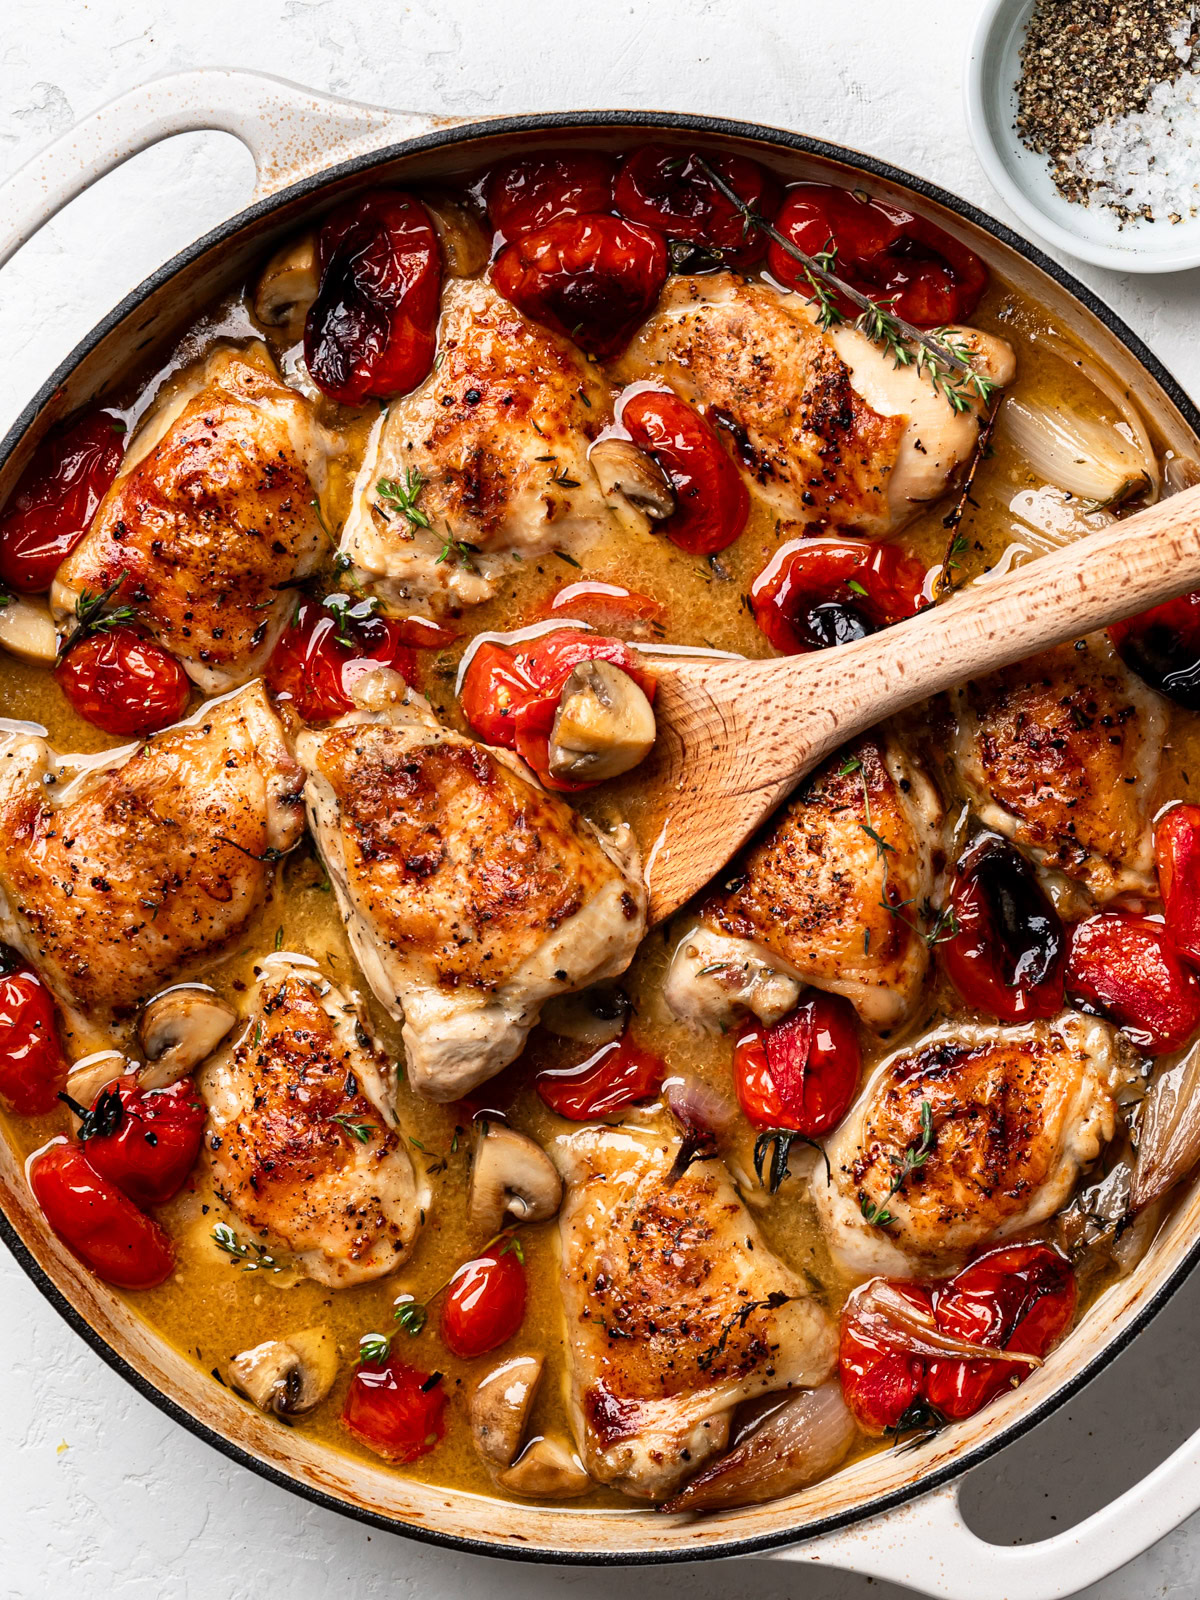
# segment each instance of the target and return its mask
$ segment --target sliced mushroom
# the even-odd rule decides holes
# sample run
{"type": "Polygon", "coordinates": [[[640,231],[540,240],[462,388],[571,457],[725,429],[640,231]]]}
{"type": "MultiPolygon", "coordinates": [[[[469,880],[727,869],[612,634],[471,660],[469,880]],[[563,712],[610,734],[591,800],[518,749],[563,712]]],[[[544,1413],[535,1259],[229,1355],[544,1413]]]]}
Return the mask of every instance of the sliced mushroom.
{"type": "Polygon", "coordinates": [[[0,596],[0,646],[19,658],[37,665],[53,666],[57,655],[57,635],[48,607],[41,601],[19,596],[0,596]]]}
{"type": "Polygon", "coordinates": [[[514,1493],[531,1498],[570,1498],[586,1493],[592,1486],[592,1480],[577,1458],[563,1441],[554,1437],[540,1436],[530,1443],[516,1462],[497,1475],[496,1481],[502,1487],[514,1493]]]}
{"type": "Polygon", "coordinates": [[[659,521],[670,517],[676,509],[676,499],[672,485],[656,462],[630,441],[615,436],[598,440],[589,451],[589,460],[604,495],[619,494],[633,508],[652,520],[659,521]]]}
{"type": "Polygon", "coordinates": [[[474,210],[456,196],[441,188],[421,192],[420,198],[434,226],[441,247],[446,275],[457,278],[473,277],[485,267],[490,257],[490,240],[474,210]]]}
{"type": "Polygon", "coordinates": [[[517,1222],[537,1222],[556,1215],[562,1200],[562,1180],[546,1152],[532,1139],[500,1122],[478,1123],[469,1195],[469,1220],[490,1235],[500,1230],[507,1216],[517,1222]]]}
{"type": "Polygon", "coordinates": [[[260,278],[254,294],[253,310],[256,321],[263,327],[280,330],[290,344],[301,338],[307,313],[317,294],[319,285],[314,234],[307,233],[287,242],[269,261],[260,278]]]}
{"type": "Polygon", "coordinates": [[[211,1053],[230,1030],[236,1020],[236,1012],[209,987],[201,984],[183,984],[164,991],[149,1002],[143,1010],[139,1023],[139,1038],[147,1064],[139,1075],[140,1087],[148,1089],[161,1089],[183,1078],[211,1053]]]}
{"type": "Polygon", "coordinates": [[[630,1010],[630,1000],[622,989],[611,984],[599,984],[579,992],[552,997],[543,1008],[540,1021],[545,1028],[560,1037],[597,1048],[618,1038],[624,1030],[630,1010]]]}
{"type": "MultiPolygon", "coordinates": [[[[66,1081],[65,1092],[74,1102],[89,1109],[103,1090],[123,1076],[131,1065],[126,1057],[118,1051],[103,1050],[83,1058],[74,1063],[66,1081]]],[[[79,1119],[72,1113],[71,1118],[74,1131],[79,1119]]]]}
{"type": "Polygon", "coordinates": [[[648,698],[633,678],[610,662],[593,659],[578,663],[562,688],[551,734],[549,750],[549,771],[554,777],[574,781],[599,782],[628,772],[648,754],[657,735],[654,714],[648,698]]]}
{"type": "Polygon", "coordinates": [[[543,1358],[539,1356],[520,1356],[506,1362],[482,1379],[471,1393],[468,1405],[469,1416],[475,1448],[481,1459],[490,1467],[509,1468],[520,1451],[530,1413],[543,1371],[543,1358]]]}
{"type": "Polygon", "coordinates": [[[328,1330],[322,1326],[295,1333],[282,1340],[270,1340],[237,1355],[227,1365],[225,1375],[230,1386],[262,1410],[289,1418],[309,1412],[324,1399],[332,1387],[337,1371],[336,1346],[328,1330]]]}

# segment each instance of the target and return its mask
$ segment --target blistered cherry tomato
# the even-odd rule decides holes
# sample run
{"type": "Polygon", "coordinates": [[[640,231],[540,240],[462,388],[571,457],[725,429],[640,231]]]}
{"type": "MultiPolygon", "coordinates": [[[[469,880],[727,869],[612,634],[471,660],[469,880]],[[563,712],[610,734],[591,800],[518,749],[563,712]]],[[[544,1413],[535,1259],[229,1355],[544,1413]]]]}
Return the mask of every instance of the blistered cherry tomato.
{"type": "Polygon", "coordinates": [[[411,684],[415,679],[416,661],[411,647],[402,642],[407,632],[403,623],[372,615],[362,606],[349,606],[339,614],[315,601],[304,600],[273,650],[264,675],[272,695],[288,699],[306,721],[326,721],[354,708],[352,687],[359,678],[382,665],[395,669],[411,684]]]}
{"type": "MultiPolygon", "coordinates": [[[[777,230],[810,256],[836,250],[835,272],[846,282],[875,300],[887,303],[895,315],[924,328],[959,322],[971,316],[987,285],[987,269],[974,252],[931,223],[890,204],[826,184],[800,184],[788,190],[776,220],[777,230]]],[[[804,266],[773,241],[768,252],[768,269],[780,282],[803,290],[808,286],[804,266]]],[[[847,315],[857,315],[857,308],[844,301],[841,308],[847,315]]]]}
{"type": "Polygon", "coordinates": [[[1194,591],[1110,627],[1109,637],[1125,664],[1150,686],[1183,707],[1194,710],[1200,709],[1200,591],[1194,591]]]}
{"type": "Polygon", "coordinates": [[[545,609],[547,615],[567,617],[590,624],[594,628],[612,632],[623,631],[640,637],[660,620],[665,610],[662,602],[641,592],[630,590],[623,585],[591,580],[585,580],[567,585],[559,591],[545,609]]]}
{"type": "Polygon", "coordinates": [[[746,483],[709,422],[671,391],[641,390],[629,398],[621,409],[621,421],[636,445],[650,453],[670,480],[675,493],[676,510],[660,525],[674,544],[691,554],[708,555],[724,549],[736,540],[745,527],[750,505],[746,483]]]}
{"type": "Polygon", "coordinates": [[[664,242],[657,233],[610,215],[566,216],[506,246],[494,263],[492,276],[495,287],[527,317],[575,341],[586,352],[604,360],[623,349],[655,304],[667,276],[668,260],[664,242]]]}
{"type": "Polygon", "coordinates": [[[497,1348],[517,1333],[524,1318],[526,1302],[526,1277],[516,1241],[509,1238],[507,1242],[460,1266],[452,1277],[443,1302],[440,1320],[441,1336],[448,1349],[461,1358],[470,1359],[497,1348]]]}
{"type": "Polygon", "coordinates": [[[48,591],[57,568],[85,534],[100,503],[116,477],[125,449],[125,425],[109,411],[91,412],[64,432],[53,434],[43,441],[19,480],[0,521],[0,587],[25,594],[48,591]]]}
{"type": "Polygon", "coordinates": [[[61,1046],[54,1000],[40,976],[9,948],[0,946],[0,1097],[17,1115],[30,1116],[43,1115],[55,1109],[68,1072],[68,1065],[61,1046]]]}
{"type": "Polygon", "coordinates": [[[666,1070],[662,1060],[627,1036],[602,1047],[577,1067],[540,1072],[535,1079],[535,1087],[543,1102],[558,1115],[574,1121],[585,1121],[608,1115],[625,1107],[654,1099],[659,1092],[666,1070]]]}
{"type": "Polygon", "coordinates": [[[1062,1008],[1066,937],[1061,921],[1041,887],[1033,867],[1008,840],[987,831],[972,843],[957,865],[950,901],[953,933],[939,946],[945,970],[965,1003],[1010,1022],[1055,1015],[1062,1008]]]}
{"type": "MultiPolygon", "coordinates": [[[[856,1315],[862,1290],[851,1293],[842,1315],[839,1343],[839,1374],[845,1401],[864,1433],[877,1436],[897,1427],[921,1400],[925,1361],[906,1344],[900,1330],[870,1322],[856,1315]]],[[[892,1289],[921,1312],[929,1314],[932,1300],[925,1285],[900,1281],[891,1284],[892,1289]]]]}
{"type": "Polygon", "coordinates": [[[118,1187],[92,1167],[81,1145],[55,1142],[32,1161],[29,1172],[31,1188],[53,1230],[84,1264],[106,1283],[128,1289],[148,1289],[165,1281],[175,1268],[174,1249],[168,1236],[153,1220],[143,1214],[118,1187]]]}
{"type": "Polygon", "coordinates": [[[1125,912],[1104,912],[1071,928],[1065,988],[1071,997],[1110,1017],[1139,1048],[1154,1056],[1181,1048],[1200,1025],[1200,978],[1182,962],[1164,925],[1125,912]]]}
{"type": "Polygon", "coordinates": [[[443,262],[435,230],[426,211],[413,197],[393,190],[375,189],[339,207],[324,221],[317,235],[318,294],[307,314],[304,339],[305,361],[312,380],[328,396],[347,405],[359,405],[372,396],[384,399],[411,391],[428,375],[434,359],[443,262]]]}
{"type": "Polygon", "coordinates": [[[126,1077],[100,1091],[82,1124],[79,1137],[92,1167],[141,1206],[160,1204],[174,1196],[188,1180],[199,1154],[206,1112],[190,1080],[184,1079],[162,1090],[142,1092],[135,1077],[126,1077]]]}
{"type": "Polygon", "coordinates": [[[186,709],[190,693],[189,679],[178,661],[132,627],[120,626],[90,634],[71,647],[54,670],[54,676],[73,708],[82,718],[116,736],[139,737],[154,733],[178,721],[186,709]]]}
{"type": "Polygon", "coordinates": [[[341,1418],[347,1429],[376,1454],[393,1463],[409,1464],[431,1451],[444,1436],[446,1396],[441,1373],[428,1374],[393,1357],[386,1362],[362,1363],[354,1370],[341,1418]]]}
{"type": "MultiPolygon", "coordinates": [[[[615,209],[632,221],[656,228],[670,238],[705,246],[735,266],[744,266],[762,257],[766,236],[751,224],[705,172],[696,153],[651,144],[628,156],[621,165],[614,194],[615,209]]],[[[714,155],[703,158],[726,183],[764,219],[771,222],[780,201],[780,189],[774,177],[756,162],[738,155],[714,155]]]]}
{"type": "Polygon", "coordinates": [[[916,614],[928,605],[925,568],[898,545],[873,543],[855,538],[816,538],[795,539],[783,545],[755,580],[749,593],[756,623],[773,646],[785,654],[801,653],[851,642],[916,614]]]}
{"type": "Polygon", "coordinates": [[[1175,948],[1192,963],[1200,964],[1200,806],[1181,805],[1172,809],[1157,826],[1155,843],[1158,882],[1168,931],[1175,948]]]}
{"type": "Polygon", "coordinates": [[[484,190],[489,219],[496,232],[509,242],[542,229],[563,217],[611,210],[614,168],[613,158],[598,152],[581,151],[515,158],[490,170],[484,190]]]}
{"type": "Polygon", "coordinates": [[[751,1124],[760,1130],[780,1129],[814,1137],[826,1134],[842,1120],[857,1090],[862,1057],[853,1010],[844,998],[816,991],[779,1022],[767,1027],[752,1018],[740,1031],[734,1048],[733,1077],[739,1103],[751,1124]]]}

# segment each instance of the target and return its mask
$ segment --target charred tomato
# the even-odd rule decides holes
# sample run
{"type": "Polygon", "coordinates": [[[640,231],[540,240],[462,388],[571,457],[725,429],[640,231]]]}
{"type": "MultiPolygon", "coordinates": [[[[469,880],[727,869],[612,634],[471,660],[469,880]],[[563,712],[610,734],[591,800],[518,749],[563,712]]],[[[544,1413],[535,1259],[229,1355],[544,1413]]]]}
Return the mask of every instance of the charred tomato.
{"type": "Polygon", "coordinates": [[[775,648],[789,655],[853,642],[915,614],[928,605],[925,568],[896,544],[875,544],[861,539],[800,538],[784,544],[751,585],[751,603],[757,625],[775,648]]]}
{"type": "Polygon", "coordinates": [[[89,634],[69,647],[54,670],[54,676],[74,710],[87,721],[116,736],[142,737],[174,724],[184,714],[190,695],[190,682],[180,662],[135,628],[119,625],[89,634]]]}
{"type": "Polygon", "coordinates": [[[861,1066],[861,1053],[854,1010],[844,998],[816,990],[783,1019],[768,1027],[753,1019],[742,1026],[734,1047],[733,1074],[738,1101],[749,1122],[758,1130],[781,1129],[813,1139],[829,1132],[842,1120],[857,1090],[861,1066]]]}
{"type": "Polygon", "coordinates": [[[1109,628],[1109,637],[1125,664],[1151,687],[1187,709],[1200,709],[1200,591],[1194,591],[1109,628]]]}
{"type": "Polygon", "coordinates": [[[114,1184],[140,1206],[158,1205],[173,1197],[188,1180],[199,1154],[206,1112],[189,1078],[161,1090],[142,1092],[135,1077],[126,1077],[102,1090],[82,1117],[79,1138],[93,1169],[114,1184]]]}
{"type": "Polygon", "coordinates": [[[670,390],[640,389],[620,407],[620,420],[635,444],[652,455],[672,483],[677,509],[660,525],[673,543],[690,554],[709,555],[729,547],[743,531],[749,514],[749,494],[744,479],[708,421],[670,390]]]}
{"type": "Polygon", "coordinates": [[[165,1281],[175,1268],[174,1249],[168,1236],[153,1220],[143,1214],[120,1188],[93,1168],[81,1146],[56,1141],[32,1159],[29,1169],[30,1186],[53,1231],[89,1269],[105,1282],[126,1289],[149,1289],[165,1281]]]}
{"type": "Polygon", "coordinates": [[[581,151],[515,158],[490,169],[484,188],[488,217],[497,234],[507,243],[542,229],[561,218],[590,213],[607,212],[611,209],[615,166],[612,158],[599,152],[581,151]]]}
{"type": "Polygon", "coordinates": [[[355,681],[380,666],[398,671],[410,684],[416,679],[416,657],[406,640],[414,636],[404,623],[374,615],[368,603],[345,604],[336,608],[305,599],[299,603],[292,621],[275,646],[264,674],[271,694],[289,700],[305,721],[327,721],[355,708],[352,691],[355,681]]]}
{"type": "Polygon", "coordinates": [[[0,586],[21,593],[39,593],[49,590],[56,570],[87,531],[99,505],[115,479],[123,457],[125,445],[125,424],[111,412],[98,411],[86,415],[64,431],[50,436],[39,447],[16,486],[0,522],[0,586]]]}
{"type": "Polygon", "coordinates": [[[440,1316],[441,1337],[449,1350],[467,1360],[496,1349],[518,1332],[525,1314],[527,1288],[521,1245],[512,1237],[457,1269],[448,1285],[440,1316]]]}
{"type": "Polygon", "coordinates": [[[571,1068],[540,1072],[534,1080],[539,1097],[555,1114],[574,1121],[586,1121],[605,1116],[629,1106],[654,1099],[659,1093],[666,1071],[664,1061],[626,1036],[603,1046],[582,1063],[571,1068]]]}
{"type": "Polygon", "coordinates": [[[1071,998],[1112,1019],[1139,1048],[1154,1056],[1181,1048],[1200,1025],[1200,978],[1182,962],[1164,925],[1130,913],[1105,911],[1071,928],[1065,987],[1071,998]]]}
{"type": "MultiPolygon", "coordinates": [[[[761,258],[765,248],[765,237],[715,184],[697,153],[651,144],[624,158],[614,190],[614,207],[629,220],[657,229],[669,238],[703,246],[733,266],[745,266],[761,258]]],[[[757,163],[743,156],[715,155],[704,159],[753,211],[771,221],[779,204],[781,191],[774,177],[757,163]]]]}
{"type": "Polygon", "coordinates": [[[427,1373],[394,1357],[384,1361],[363,1362],[355,1369],[343,1408],[342,1421],[346,1428],[373,1452],[390,1462],[408,1464],[430,1452],[444,1436],[446,1396],[441,1373],[427,1373]]]}
{"type": "Polygon", "coordinates": [[[1158,825],[1155,839],[1157,874],[1167,928],[1175,948],[1191,963],[1200,965],[1200,806],[1180,805],[1171,810],[1158,825]]]}
{"type": "Polygon", "coordinates": [[[0,1097],[14,1113],[24,1116],[44,1115],[55,1108],[69,1070],[59,1037],[56,1007],[51,993],[39,975],[12,950],[0,946],[0,1097]]]}
{"type": "Polygon", "coordinates": [[[546,609],[546,615],[582,621],[597,629],[641,636],[652,631],[663,615],[665,609],[662,602],[641,592],[630,590],[623,585],[593,580],[585,580],[567,585],[558,591],[546,609]]]}

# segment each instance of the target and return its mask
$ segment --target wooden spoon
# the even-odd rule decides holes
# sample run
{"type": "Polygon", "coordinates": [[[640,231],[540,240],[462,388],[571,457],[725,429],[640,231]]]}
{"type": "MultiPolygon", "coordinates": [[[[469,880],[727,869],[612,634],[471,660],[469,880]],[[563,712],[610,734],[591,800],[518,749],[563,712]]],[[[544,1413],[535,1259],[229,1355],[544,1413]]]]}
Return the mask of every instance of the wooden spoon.
{"type": "Polygon", "coordinates": [[[651,923],[666,918],[712,878],[803,778],[833,750],[887,717],[952,686],[1133,615],[1200,585],[1200,487],[1195,487],[992,581],[970,586],[933,609],[851,645],[769,661],[646,655],[658,678],[656,750],[638,774],[639,797],[653,823],[644,831],[651,923]]]}

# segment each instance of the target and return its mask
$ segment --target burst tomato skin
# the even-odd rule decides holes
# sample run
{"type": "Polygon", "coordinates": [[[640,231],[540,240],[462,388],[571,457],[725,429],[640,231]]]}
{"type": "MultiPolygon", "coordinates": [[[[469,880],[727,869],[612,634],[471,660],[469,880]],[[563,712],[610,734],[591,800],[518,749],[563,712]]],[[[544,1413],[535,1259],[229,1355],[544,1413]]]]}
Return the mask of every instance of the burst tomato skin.
{"type": "Polygon", "coordinates": [[[605,1116],[634,1104],[654,1099],[659,1093],[666,1071],[664,1061],[626,1036],[603,1046],[578,1067],[540,1072],[534,1080],[539,1097],[556,1114],[572,1121],[586,1121],[605,1116]]]}
{"type": "Polygon", "coordinates": [[[327,396],[346,405],[360,405],[370,397],[385,399],[413,390],[431,370],[435,352],[443,264],[435,230],[425,209],[411,196],[381,187],[345,203],[326,218],[317,235],[318,294],[307,314],[304,339],[305,361],[313,381],[327,396]]]}
{"type": "Polygon", "coordinates": [[[18,482],[0,522],[0,586],[10,591],[32,594],[47,591],[60,564],[86,532],[103,497],[114,481],[125,450],[125,427],[111,412],[99,411],[84,416],[65,431],[44,439],[18,482]]]}
{"type": "Polygon", "coordinates": [[[726,548],[739,537],[748,519],[750,502],[745,481],[708,421],[671,391],[640,390],[626,401],[620,411],[620,420],[635,444],[652,455],[670,480],[676,496],[676,510],[661,525],[672,542],[690,554],[710,555],[726,548]]]}
{"type": "MultiPolygon", "coordinates": [[[[891,301],[894,314],[923,328],[961,322],[975,310],[987,284],[987,269],[976,254],[933,224],[889,204],[834,186],[805,183],[789,188],[775,222],[778,231],[811,256],[833,248],[837,253],[835,271],[843,280],[875,300],[891,301]]],[[[807,288],[805,268],[774,241],[768,251],[768,270],[788,287],[807,288]]],[[[856,315],[858,309],[839,296],[844,313],[856,315]]]]}
{"type": "MultiPolygon", "coordinates": [[[[668,237],[710,247],[733,266],[746,266],[763,256],[766,240],[761,230],[745,224],[742,214],[705,173],[695,152],[684,152],[652,144],[635,152],[623,160],[614,191],[614,208],[631,221],[658,229],[668,237]]],[[[724,181],[761,216],[771,221],[779,205],[781,192],[775,178],[756,162],[736,154],[705,157],[724,181]]]]}
{"type": "Polygon", "coordinates": [[[615,166],[611,157],[598,152],[580,151],[515,158],[490,169],[484,191],[489,220],[498,235],[507,243],[537,231],[564,217],[608,211],[611,207],[615,166]]]}
{"type": "Polygon", "coordinates": [[[128,1077],[100,1092],[92,1107],[93,1112],[107,1092],[117,1095],[121,1106],[119,1120],[112,1134],[96,1134],[83,1141],[89,1164],[141,1207],[161,1204],[176,1195],[188,1179],[199,1155],[206,1112],[190,1080],[184,1079],[161,1091],[141,1092],[134,1077],[128,1077]]]}
{"type": "Polygon", "coordinates": [[[527,1288],[525,1270],[510,1241],[460,1266],[450,1281],[442,1307],[439,1327],[443,1341],[454,1354],[465,1359],[476,1357],[499,1347],[518,1332],[525,1314],[527,1288]]]}
{"type": "Polygon", "coordinates": [[[167,727],[181,719],[190,697],[190,680],[178,661],[132,627],[120,626],[91,634],[72,646],[54,669],[54,676],[73,708],[81,717],[115,736],[142,737],[167,727]]]}
{"type": "Polygon", "coordinates": [[[1052,1017],[1062,1009],[1066,938],[1062,924],[1027,860],[1010,842],[995,833],[985,832],[970,846],[958,863],[950,900],[956,930],[939,947],[945,971],[966,1004],[1010,1022],[1052,1017]]]}
{"type": "Polygon", "coordinates": [[[753,1018],[743,1025],[734,1047],[733,1076],[738,1101],[749,1122],[759,1130],[783,1129],[813,1138],[827,1134],[842,1120],[856,1093],[861,1069],[861,1053],[853,1009],[842,997],[815,991],[779,1022],[767,1027],[753,1018]]]}
{"type": "Polygon", "coordinates": [[[1200,591],[1193,591],[1110,627],[1108,631],[1111,642],[1126,665],[1154,689],[1187,709],[1200,709],[1200,591]]]}
{"type": "Polygon", "coordinates": [[[441,1381],[393,1356],[388,1361],[363,1363],[355,1369],[343,1408],[342,1421],[346,1428],[375,1453],[392,1463],[409,1464],[430,1452],[444,1436],[446,1395],[441,1381]]]}
{"type": "Polygon", "coordinates": [[[330,608],[305,599],[273,650],[265,672],[266,685],[274,696],[287,699],[307,722],[327,721],[355,708],[351,690],[356,680],[377,667],[391,667],[412,684],[416,677],[416,657],[406,639],[413,636],[403,623],[376,616],[355,617],[351,607],[342,621],[330,608]],[[346,636],[355,643],[344,643],[346,636]]]}
{"type": "MultiPolygon", "coordinates": [[[[858,1322],[854,1316],[855,1295],[850,1296],[841,1320],[839,1343],[839,1374],[846,1403],[863,1431],[875,1437],[896,1426],[902,1417],[920,1400],[925,1366],[920,1356],[858,1322]]],[[[928,1310],[930,1303],[927,1288],[915,1283],[896,1282],[892,1288],[920,1310],[928,1310]]]]}
{"type": "Polygon", "coordinates": [[[593,580],[584,580],[567,585],[558,591],[545,610],[548,616],[569,618],[589,623],[592,627],[608,631],[621,630],[639,635],[662,618],[665,609],[662,602],[641,592],[630,590],[623,585],[593,580]]]}
{"type": "Polygon", "coordinates": [[[496,289],[526,316],[572,340],[587,353],[605,360],[619,353],[654,306],[668,273],[667,247],[659,234],[607,214],[562,217],[506,246],[493,264],[492,279],[496,289]]]}
{"type": "Polygon", "coordinates": [[[802,653],[854,640],[917,614],[928,605],[925,568],[895,543],[879,544],[857,538],[800,538],[784,544],[752,584],[750,595],[755,621],[770,643],[784,654],[802,653]]]}
{"type": "Polygon", "coordinates": [[[29,1173],[31,1188],[52,1229],[84,1264],[106,1283],[126,1289],[149,1289],[165,1281],[175,1269],[174,1249],[168,1236],[153,1220],[143,1214],[118,1187],[92,1167],[81,1145],[64,1143],[51,1144],[31,1162],[29,1173]]]}
{"type": "Polygon", "coordinates": [[[1071,928],[1065,987],[1069,996],[1110,1017],[1139,1048],[1155,1056],[1181,1048],[1200,1025],[1200,977],[1183,964],[1164,925],[1126,912],[1103,912],[1071,928]]]}
{"type": "Polygon", "coordinates": [[[1163,903],[1166,925],[1176,949],[1190,962],[1200,965],[1200,806],[1181,805],[1172,809],[1157,826],[1155,844],[1158,882],[1163,903]]]}
{"type": "Polygon", "coordinates": [[[9,949],[0,946],[0,1075],[0,1098],[14,1113],[24,1116],[43,1115],[55,1109],[69,1070],[60,1042],[56,1007],[51,993],[38,974],[9,949]]]}

